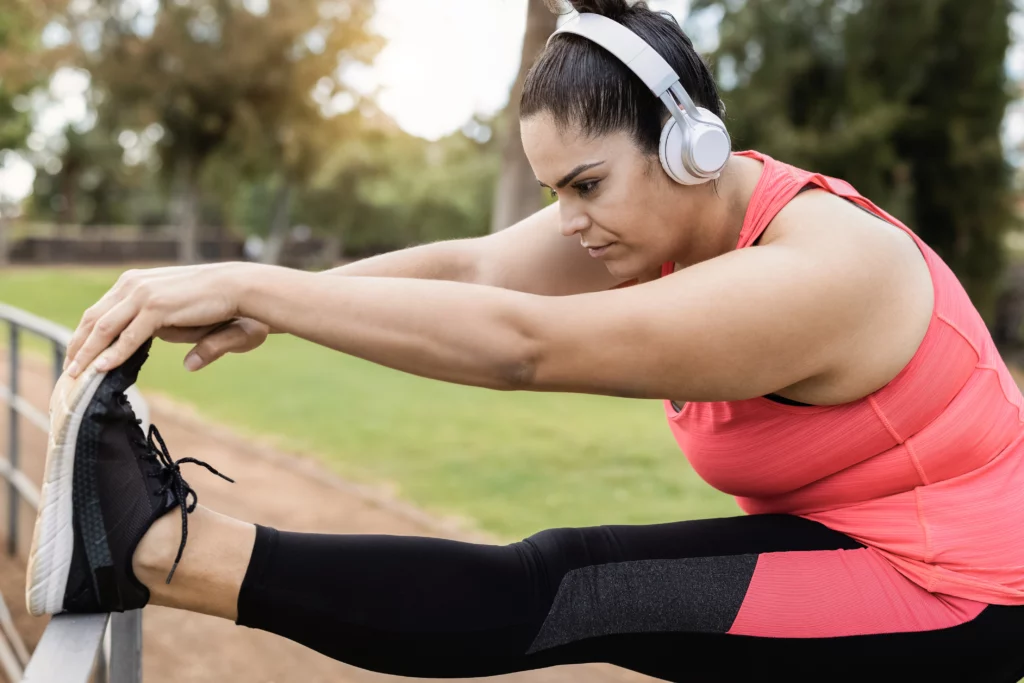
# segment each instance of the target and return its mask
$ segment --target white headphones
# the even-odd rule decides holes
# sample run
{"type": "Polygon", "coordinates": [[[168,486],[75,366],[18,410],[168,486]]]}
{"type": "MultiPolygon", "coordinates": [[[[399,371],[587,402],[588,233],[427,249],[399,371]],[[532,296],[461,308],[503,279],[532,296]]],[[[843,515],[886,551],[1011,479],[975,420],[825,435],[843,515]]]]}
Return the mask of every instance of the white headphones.
{"type": "Polygon", "coordinates": [[[686,185],[696,185],[718,178],[731,153],[731,141],[724,123],[710,111],[702,107],[697,107],[680,83],[679,77],[668,64],[649,44],[623,25],[602,15],[583,13],[566,22],[549,37],[548,42],[558,33],[573,33],[584,37],[604,48],[632,70],[664,104],[671,114],[662,131],[659,148],[659,155],[664,170],[676,182],[686,185]]]}

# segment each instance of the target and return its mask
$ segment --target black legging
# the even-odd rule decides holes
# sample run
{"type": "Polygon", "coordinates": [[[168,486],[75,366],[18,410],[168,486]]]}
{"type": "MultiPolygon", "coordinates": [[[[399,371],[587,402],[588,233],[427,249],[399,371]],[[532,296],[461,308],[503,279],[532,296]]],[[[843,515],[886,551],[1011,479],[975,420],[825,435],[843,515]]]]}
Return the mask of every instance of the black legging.
{"type": "MultiPolygon", "coordinates": [[[[343,662],[382,673],[423,677],[478,677],[573,663],[606,662],[660,678],[679,681],[749,681],[779,677],[787,681],[955,681],[1015,683],[1024,673],[1024,607],[987,606],[970,621],[938,630],[825,637],[766,637],[733,633],[749,595],[752,579],[761,554],[812,551],[786,557],[813,563],[840,550],[870,553],[854,540],[814,522],[786,515],[764,515],[641,526],[607,526],[543,531],[519,543],[501,546],[416,537],[290,533],[258,526],[255,546],[238,601],[238,623],[284,636],[343,662]]],[[[859,599],[883,621],[890,610],[906,609],[908,604],[893,605],[872,585],[833,585],[821,601],[859,599]]],[[[844,614],[834,614],[821,628],[841,627],[844,614]]],[[[840,555],[844,562],[862,557],[854,553],[840,555]]],[[[922,592],[923,600],[939,599],[922,592]]]]}

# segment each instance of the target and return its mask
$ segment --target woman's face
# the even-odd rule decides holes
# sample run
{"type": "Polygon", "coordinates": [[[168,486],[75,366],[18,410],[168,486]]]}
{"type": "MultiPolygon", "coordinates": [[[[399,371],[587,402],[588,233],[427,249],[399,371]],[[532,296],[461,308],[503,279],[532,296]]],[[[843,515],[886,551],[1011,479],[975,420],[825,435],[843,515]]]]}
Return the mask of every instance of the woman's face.
{"type": "Polygon", "coordinates": [[[687,251],[687,217],[694,212],[697,196],[673,182],[661,168],[658,159],[644,155],[624,131],[587,139],[571,129],[559,133],[549,113],[542,113],[521,121],[521,135],[526,155],[538,180],[559,201],[561,232],[567,236],[577,236],[592,257],[602,260],[611,274],[624,279],[646,275],[665,262],[675,260],[687,251]]]}

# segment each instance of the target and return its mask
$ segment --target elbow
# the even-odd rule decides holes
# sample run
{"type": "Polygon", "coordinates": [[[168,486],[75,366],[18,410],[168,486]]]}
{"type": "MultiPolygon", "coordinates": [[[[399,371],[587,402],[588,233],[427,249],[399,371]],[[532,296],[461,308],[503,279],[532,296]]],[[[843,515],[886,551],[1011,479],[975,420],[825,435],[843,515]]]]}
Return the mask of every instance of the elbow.
{"type": "Polygon", "coordinates": [[[495,382],[494,388],[505,391],[540,391],[549,390],[544,377],[553,343],[556,336],[558,317],[550,312],[554,298],[508,292],[508,300],[514,303],[503,310],[493,328],[499,337],[489,347],[499,351],[491,357],[491,376],[495,382]]]}
{"type": "Polygon", "coordinates": [[[496,369],[496,384],[494,388],[504,391],[521,391],[538,390],[536,384],[538,361],[537,357],[531,353],[525,352],[512,355],[499,362],[496,369]]]}
{"type": "Polygon", "coordinates": [[[536,364],[527,358],[522,360],[505,363],[498,370],[498,384],[495,388],[505,391],[527,391],[535,388],[536,364]]]}
{"type": "Polygon", "coordinates": [[[504,391],[521,391],[540,390],[537,385],[538,371],[542,356],[540,343],[533,336],[519,332],[508,335],[514,339],[505,346],[506,350],[496,362],[494,375],[496,380],[495,388],[504,391]]]}

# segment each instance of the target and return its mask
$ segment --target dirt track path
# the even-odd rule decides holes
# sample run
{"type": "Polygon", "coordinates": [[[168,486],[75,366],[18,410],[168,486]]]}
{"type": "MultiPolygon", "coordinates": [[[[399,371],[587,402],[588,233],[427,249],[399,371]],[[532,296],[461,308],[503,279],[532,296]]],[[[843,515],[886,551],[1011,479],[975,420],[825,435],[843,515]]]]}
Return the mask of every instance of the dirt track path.
{"type": "MultiPolygon", "coordinates": [[[[477,541],[491,540],[455,528],[380,493],[346,483],[315,462],[281,453],[205,421],[188,409],[160,396],[148,395],[152,420],[159,428],[174,459],[189,456],[208,462],[237,481],[232,485],[197,469],[189,478],[204,505],[242,519],[287,530],[342,533],[378,533],[449,537],[477,541]]],[[[342,664],[278,636],[240,627],[221,619],[151,606],[144,613],[144,680],[148,683],[220,683],[237,681],[267,683],[379,683],[417,680],[377,674],[342,664]]],[[[520,683],[623,683],[655,680],[608,665],[582,665],[561,667],[488,679],[520,683]]],[[[0,588],[31,648],[46,622],[28,617],[23,602],[24,563],[0,556],[0,588]]],[[[21,420],[23,470],[36,482],[40,481],[45,440],[38,430],[21,420]]],[[[21,374],[22,392],[38,407],[45,408],[52,380],[47,366],[29,362],[21,374]]],[[[31,533],[31,519],[25,507],[21,522],[24,556],[31,533]]],[[[6,524],[6,491],[0,492],[0,523],[6,524]]],[[[0,444],[5,446],[8,427],[6,417],[0,417],[0,444]]],[[[6,368],[0,367],[0,380],[6,386],[6,368]]]]}

